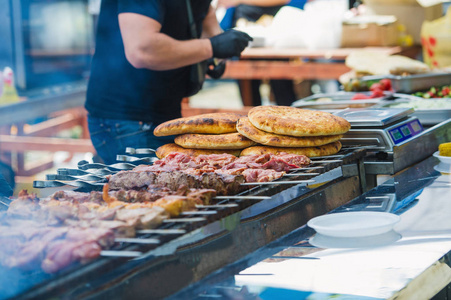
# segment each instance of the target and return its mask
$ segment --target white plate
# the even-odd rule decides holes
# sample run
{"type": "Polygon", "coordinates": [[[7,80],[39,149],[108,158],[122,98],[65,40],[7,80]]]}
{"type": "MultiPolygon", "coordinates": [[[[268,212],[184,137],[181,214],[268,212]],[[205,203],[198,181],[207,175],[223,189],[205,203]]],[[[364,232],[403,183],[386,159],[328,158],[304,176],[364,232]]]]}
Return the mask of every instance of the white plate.
{"type": "Polygon", "coordinates": [[[441,162],[437,165],[433,167],[436,171],[447,174],[450,174],[451,172],[451,164],[446,164],[441,162]]]}
{"type": "Polygon", "coordinates": [[[335,237],[360,237],[371,236],[385,233],[393,229],[393,227],[401,218],[397,215],[385,212],[357,211],[355,212],[348,212],[328,214],[314,218],[308,221],[307,225],[315,230],[318,234],[335,237]]]}
{"type": "Polygon", "coordinates": [[[445,156],[441,156],[439,155],[439,151],[435,151],[437,152],[434,152],[433,156],[437,158],[443,163],[447,164],[451,164],[451,157],[445,156]]]}
{"type": "Polygon", "coordinates": [[[334,237],[322,235],[318,233],[313,237],[309,241],[310,244],[316,247],[321,248],[359,248],[380,247],[384,246],[389,245],[401,239],[401,235],[393,230],[388,231],[388,232],[377,235],[370,236],[364,237],[349,237],[345,238],[341,237],[334,237]]]}

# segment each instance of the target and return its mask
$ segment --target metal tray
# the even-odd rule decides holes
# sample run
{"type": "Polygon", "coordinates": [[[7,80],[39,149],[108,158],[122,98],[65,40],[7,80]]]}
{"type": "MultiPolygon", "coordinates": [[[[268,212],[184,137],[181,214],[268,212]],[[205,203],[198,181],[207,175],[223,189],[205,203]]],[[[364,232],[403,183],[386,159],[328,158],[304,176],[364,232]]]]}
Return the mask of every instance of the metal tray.
{"type": "MultiPolygon", "coordinates": [[[[449,108],[414,108],[412,115],[417,117],[422,125],[427,126],[435,125],[451,118],[451,107],[449,108]]],[[[379,107],[389,107],[395,104],[404,103],[409,103],[409,100],[397,100],[391,103],[384,103],[379,107]]],[[[440,101],[444,99],[425,99],[422,101],[440,101]]]]}
{"type": "Polygon", "coordinates": [[[396,92],[412,93],[414,92],[426,90],[434,86],[451,85],[451,73],[427,73],[425,74],[419,74],[404,76],[387,75],[385,76],[365,76],[361,78],[361,81],[370,81],[379,80],[385,78],[390,79],[392,86],[393,90],[396,92]]]}
{"type": "MultiPolygon", "coordinates": [[[[333,111],[349,108],[368,108],[379,104],[384,101],[382,97],[378,98],[358,100],[350,100],[357,92],[337,92],[335,93],[323,93],[315,94],[311,96],[293,102],[291,106],[299,108],[312,109],[325,111],[330,112],[335,112],[333,111]]],[[[361,94],[370,95],[372,92],[361,92],[361,94]]]]}

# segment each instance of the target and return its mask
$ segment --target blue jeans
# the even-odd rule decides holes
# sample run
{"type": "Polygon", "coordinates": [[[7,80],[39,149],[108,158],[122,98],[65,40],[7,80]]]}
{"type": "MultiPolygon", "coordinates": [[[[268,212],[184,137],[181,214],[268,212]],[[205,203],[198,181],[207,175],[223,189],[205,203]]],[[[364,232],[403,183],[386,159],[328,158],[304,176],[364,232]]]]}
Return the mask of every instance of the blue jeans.
{"type": "Polygon", "coordinates": [[[160,137],[153,136],[153,131],[158,124],[148,123],[137,121],[116,120],[112,119],[96,118],[88,115],[88,126],[91,140],[98,154],[105,164],[112,164],[117,162],[116,157],[119,154],[125,154],[126,147],[139,148],[147,148],[156,149],[162,145],[174,142],[174,136],[160,137]]]}

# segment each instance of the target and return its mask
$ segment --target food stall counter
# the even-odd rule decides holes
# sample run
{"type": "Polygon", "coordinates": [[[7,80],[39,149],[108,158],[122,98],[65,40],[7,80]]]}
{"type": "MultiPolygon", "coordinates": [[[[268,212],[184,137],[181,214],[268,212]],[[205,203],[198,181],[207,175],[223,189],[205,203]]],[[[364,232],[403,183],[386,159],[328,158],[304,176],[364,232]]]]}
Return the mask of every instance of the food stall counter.
{"type": "MultiPolygon", "coordinates": [[[[393,225],[392,229],[377,235],[357,236],[350,238],[321,235],[308,226],[303,226],[234,264],[230,265],[213,275],[173,296],[174,300],[186,297],[194,299],[216,296],[225,299],[235,299],[239,296],[243,299],[279,299],[286,297],[301,299],[412,299],[445,299],[450,294],[447,288],[451,282],[450,258],[451,254],[451,204],[449,195],[451,191],[451,165],[446,161],[439,161],[436,156],[432,156],[409,168],[349,203],[329,213],[366,212],[388,213],[399,217],[399,222],[393,225]]],[[[355,227],[356,231],[365,231],[364,223],[355,227]]]]}

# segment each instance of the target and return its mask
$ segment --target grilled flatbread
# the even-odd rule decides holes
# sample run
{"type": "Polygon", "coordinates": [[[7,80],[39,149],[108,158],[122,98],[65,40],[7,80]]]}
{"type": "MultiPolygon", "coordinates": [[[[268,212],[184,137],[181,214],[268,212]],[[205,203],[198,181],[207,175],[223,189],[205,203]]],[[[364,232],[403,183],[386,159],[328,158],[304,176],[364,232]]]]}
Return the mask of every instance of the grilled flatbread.
{"type": "Polygon", "coordinates": [[[342,144],[338,141],[332,143],[321,146],[316,147],[288,148],[279,147],[261,146],[255,146],[247,148],[242,150],[240,156],[252,155],[273,154],[287,153],[291,154],[304,155],[308,157],[314,157],[331,155],[335,154],[340,151],[342,144]]]}
{"type": "Polygon", "coordinates": [[[180,135],[175,138],[174,142],[178,145],[185,148],[196,149],[243,149],[255,145],[255,142],[242,135],[238,133],[228,133],[226,134],[211,135],[203,134],[188,134],[180,135]]]}
{"type": "Polygon", "coordinates": [[[208,114],[204,114],[195,116],[180,118],[168,121],[161,124],[155,128],[154,133],[155,136],[164,136],[185,134],[189,133],[212,134],[219,134],[236,132],[236,123],[242,115],[235,113],[212,113],[208,114]]]}
{"type": "Polygon", "coordinates": [[[428,65],[422,62],[405,56],[397,55],[390,55],[385,53],[363,50],[359,51],[353,51],[346,57],[345,64],[352,69],[358,74],[363,75],[385,75],[392,74],[396,75],[409,74],[415,74],[426,73],[431,71],[428,65]]]}
{"type": "Polygon", "coordinates": [[[331,143],[337,141],[341,139],[343,135],[316,136],[314,137],[298,137],[282,135],[275,134],[266,132],[259,129],[252,125],[247,117],[242,117],[244,118],[240,118],[237,124],[237,129],[239,133],[256,142],[263,145],[279,147],[310,147],[319,146],[331,143]]]}
{"type": "Polygon", "coordinates": [[[241,150],[226,150],[204,149],[190,149],[184,148],[175,144],[171,143],[172,144],[166,144],[164,145],[159,147],[156,151],[156,156],[160,159],[165,157],[169,154],[173,152],[177,152],[185,154],[192,156],[196,156],[204,154],[206,155],[213,154],[221,154],[225,153],[237,156],[241,155],[240,154],[241,150]]]}
{"type": "Polygon", "coordinates": [[[302,109],[285,106],[259,106],[251,109],[248,114],[249,121],[256,127],[261,130],[271,133],[283,135],[303,137],[308,136],[319,136],[338,135],[346,133],[351,127],[349,122],[343,118],[331,114],[326,112],[302,109]]]}

